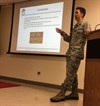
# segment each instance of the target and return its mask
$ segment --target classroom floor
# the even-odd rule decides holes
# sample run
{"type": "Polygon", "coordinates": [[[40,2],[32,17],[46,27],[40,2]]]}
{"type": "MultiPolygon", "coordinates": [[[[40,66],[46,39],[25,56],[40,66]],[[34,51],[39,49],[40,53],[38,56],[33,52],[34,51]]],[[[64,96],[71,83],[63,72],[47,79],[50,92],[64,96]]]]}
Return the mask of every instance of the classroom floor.
{"type": "Polygon", "coordinates": [[[4,88],[0,89],[0,106],[83,106],[83,94],[79,94],[80,99],[78,100],[67,100],[62,102],[54,103],[50,102],[50,97],[55,96],[59,91],[60,90],[56,89],[45,87],[38,86],[27,84],[21,84],[21,86],[14,87],[4,88]]]}

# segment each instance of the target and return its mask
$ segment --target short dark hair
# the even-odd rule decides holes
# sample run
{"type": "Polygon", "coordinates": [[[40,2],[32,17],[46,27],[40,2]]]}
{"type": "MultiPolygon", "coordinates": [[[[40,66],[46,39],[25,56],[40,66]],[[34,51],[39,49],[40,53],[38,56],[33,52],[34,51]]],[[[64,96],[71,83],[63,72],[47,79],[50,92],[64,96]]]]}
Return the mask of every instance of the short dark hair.
{"type": "Polygon", "coordinates": [[[79,9],[82,14],[83,12],[83,17],[84,17],[86,13],[86,9],[82,7],[78,7],[75,9],[79,9]]]}

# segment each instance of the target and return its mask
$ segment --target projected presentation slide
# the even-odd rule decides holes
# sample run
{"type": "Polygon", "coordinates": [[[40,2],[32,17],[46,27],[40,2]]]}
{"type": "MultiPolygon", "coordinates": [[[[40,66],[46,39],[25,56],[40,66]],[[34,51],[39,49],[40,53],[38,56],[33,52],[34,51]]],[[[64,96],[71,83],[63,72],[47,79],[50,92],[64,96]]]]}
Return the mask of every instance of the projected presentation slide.
{"type": "Polygon", "coordinates": [[[19,22],[18,31],[17,48],[17,50],[33,51],[50,52],[60,52],[61,38],[57,33],[55,29],[56,27],[58,28],[62,28],[63,9],[64,2],[59,2],[59,3],[55,3],[43,5],[36,6],[23,8],[20,8],[19,22]]]}
{"type": "Polygon", "coordinates": [[[30,54],[37,54],[42,55],[40,54],[47,55],[63,55],[65,56],[69,46],[69,43],[64,41],[62,36],[58,33],[56,32],[56,28],[59,28],[66,32],[68,34],[69,34],[72,26],[72,22],[73,6],[74,3],[73,0],[33,0],[29,1],[18,3],[15,4],[13,10],[12,21],[11,36],[9,48],[9,53],[30,54]]]}

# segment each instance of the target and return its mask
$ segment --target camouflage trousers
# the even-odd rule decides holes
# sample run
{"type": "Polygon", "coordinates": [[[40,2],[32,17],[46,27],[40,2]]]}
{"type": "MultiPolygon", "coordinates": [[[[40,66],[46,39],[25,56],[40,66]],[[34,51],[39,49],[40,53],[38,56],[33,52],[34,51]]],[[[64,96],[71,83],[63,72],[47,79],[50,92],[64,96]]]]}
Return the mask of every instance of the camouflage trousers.
{"type": "Polygon", "coordinates": [[[68,90],[66,89],[71,89],[73,87],[77,87],[78,85],[78,78],[77,73],[81,60],[80,58],[74,57],[66,57],[66,64],[67,62],[66,67],[66,77],[63,84],[62,85],[63,89],[68,90]]]}

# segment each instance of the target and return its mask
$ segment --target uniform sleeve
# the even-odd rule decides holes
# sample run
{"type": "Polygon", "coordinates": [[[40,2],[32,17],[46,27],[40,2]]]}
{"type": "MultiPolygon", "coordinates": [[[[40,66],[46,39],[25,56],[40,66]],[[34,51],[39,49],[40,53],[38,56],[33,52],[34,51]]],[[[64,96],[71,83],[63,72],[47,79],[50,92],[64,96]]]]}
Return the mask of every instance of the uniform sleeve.
{"type": "Polygon", "coordinates": [[[91,31],[91,25],[87,23],[89,22],[84,22],[86,23],[83,23],[84,31],[90,29],[91,31]]]}
{"type": "Polygon", "coordinates": [[[71,38],[68,34],[63,31],[61,33],[62,38],[63,36],[64,41],[69,42],[70,42],[71,38]]]}

